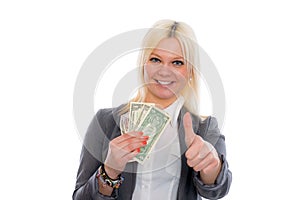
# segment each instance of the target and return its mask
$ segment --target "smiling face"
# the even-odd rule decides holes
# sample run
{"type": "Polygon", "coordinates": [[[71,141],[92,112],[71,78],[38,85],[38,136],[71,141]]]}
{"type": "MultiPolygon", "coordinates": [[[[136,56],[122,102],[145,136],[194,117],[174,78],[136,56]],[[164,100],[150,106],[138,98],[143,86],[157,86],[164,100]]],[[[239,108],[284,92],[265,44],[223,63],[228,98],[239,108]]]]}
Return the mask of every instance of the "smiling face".
{"type": "Polygon", "coordinates": [[[147,87],[146,102],[151,102],[159,104],[163,107],[166,107],[175,101],[183,88],[186,86],[188,77],[188,72],[187,68],[181,48],[180,44],[176,38],[171,37],[171,38],[162,39],[150,55],[144,67],[144,79],[147,87]]]}

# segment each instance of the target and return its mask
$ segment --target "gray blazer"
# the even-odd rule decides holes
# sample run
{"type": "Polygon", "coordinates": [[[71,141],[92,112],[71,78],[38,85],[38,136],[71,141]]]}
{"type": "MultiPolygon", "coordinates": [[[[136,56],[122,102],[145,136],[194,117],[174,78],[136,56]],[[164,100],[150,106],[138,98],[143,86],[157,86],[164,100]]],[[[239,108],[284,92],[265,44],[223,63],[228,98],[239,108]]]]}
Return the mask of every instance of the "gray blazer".
{"type": "MultiPolygon", "coordinates": [[[[89,126],[85,137],[80,158],[80,163],[78,171],[75,189],[73,195],[73,200],[107,200],[111,199],[126,200],[130,200],[135,188],[137,164],[136,162],[128,163],[122,175],[125,179],[120,188],[113,191],[113,195],[111,197],[105,196],[98,192],[98,184],[96,174],[99,167],[104,161],[106,157],[108,149],[109,141],[120,135],[119,123],[120,119],[118,112],[122,106],[116,108],[102,109],[98,111],[89,126]]],[[[184,153],[187,148],[185,142],[184,128],[182,120],[184,115],[187,111],[183,106],[178,117],[178,129],[181,153],[181,172],[179,185],[177,195],[178,200],[197,200],[197,194],[208,199],[217,199],[221,198],[227,194],[231,185],[232,175],[228,168],[228,164],[226,160],[225,136],[221,135],[215,118],[209,117],[203,121],[195,115],[192,115],[193,125],[194,132],[213,145],[217,151],[223,163],[221,171],[214,185],[205,185],[199,177],[198,173],[188,166],[184,153]]]]}

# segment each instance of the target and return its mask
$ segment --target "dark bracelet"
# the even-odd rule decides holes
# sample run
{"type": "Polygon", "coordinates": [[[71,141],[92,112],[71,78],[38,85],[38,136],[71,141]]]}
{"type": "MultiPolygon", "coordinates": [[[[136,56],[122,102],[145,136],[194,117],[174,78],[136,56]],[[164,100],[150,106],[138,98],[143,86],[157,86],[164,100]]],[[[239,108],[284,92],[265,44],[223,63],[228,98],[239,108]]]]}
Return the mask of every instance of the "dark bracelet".
{"type": "Polygon", "coordinates": [[[124,179],[120,174],[117,179],[113,179],[108,176],[105,170],[104,165],[103,163],[98,170],[97,175],[96,177],[101,180],[101,182],[105,185],[107,185],[113,188],[117,188],[116,189],[120,187],[120,186],[124,180],[124,179]]]}

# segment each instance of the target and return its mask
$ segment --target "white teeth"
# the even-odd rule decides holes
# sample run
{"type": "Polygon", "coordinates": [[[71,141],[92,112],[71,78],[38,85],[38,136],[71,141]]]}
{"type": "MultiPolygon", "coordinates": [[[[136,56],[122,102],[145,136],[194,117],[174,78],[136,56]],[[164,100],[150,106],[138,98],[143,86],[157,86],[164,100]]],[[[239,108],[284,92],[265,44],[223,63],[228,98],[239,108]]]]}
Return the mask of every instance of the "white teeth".
{"type": "Polygon", "coordinates": [[[167,85],[173,83],[170,81],[161,81],[157,80],[158,83],[163,85],[167,85]]]}

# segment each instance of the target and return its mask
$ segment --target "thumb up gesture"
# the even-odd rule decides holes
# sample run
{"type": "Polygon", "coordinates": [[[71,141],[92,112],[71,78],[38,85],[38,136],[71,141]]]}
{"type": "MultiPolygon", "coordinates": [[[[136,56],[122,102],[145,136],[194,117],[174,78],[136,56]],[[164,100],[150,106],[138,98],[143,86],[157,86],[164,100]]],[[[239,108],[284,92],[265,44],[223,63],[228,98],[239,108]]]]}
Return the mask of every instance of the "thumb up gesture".
{"type": "Polygon", "coordinates": [[[195,134],[193,130],[192,121],[190,113],[186,113],[183,118],[183,122],[185,133],[185,141],[187,146],[187,150],[185,154],[187,161],[187,165],[192,168],[197,172],[200,172],[200,176],[202,181],[206,184],[214,184],[215,181],[221,169],[222,164],[215,149],[210,143],[203,140],[201,136],[195,134]]]}

